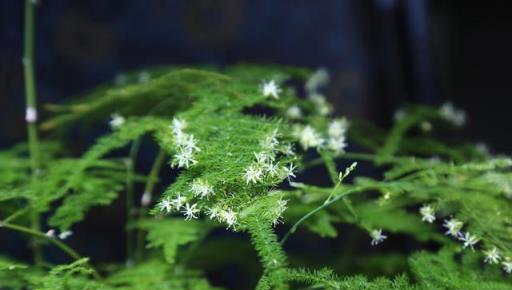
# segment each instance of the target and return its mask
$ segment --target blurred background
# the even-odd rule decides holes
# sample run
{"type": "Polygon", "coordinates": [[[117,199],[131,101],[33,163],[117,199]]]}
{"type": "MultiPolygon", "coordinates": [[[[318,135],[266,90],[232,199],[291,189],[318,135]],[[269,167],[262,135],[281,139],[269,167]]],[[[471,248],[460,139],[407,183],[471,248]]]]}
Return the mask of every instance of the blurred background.
{"type": "MultiPolygon", "coordinates": [[[[394,110],[407,103],[439,105],[448,100],[467,111],[468,124],[460,136],[488,144],[493,153],[512,153],[512,143],[509,99],[512,95],[512,89],[509,70],[512,66],[512,21],[505,1],[381,0],[245,0],[202,1],[154,0],[141,1],[117,0],[77,0],[69,1],[39,0],[36,12],[36,73],[39,104],[67,102],[74,96],[104,82],[113,80],[123,71],[163,65],[192,65],[203,64],[223,66],[240,62],[285,64],[327,69],[332,77],[326,93],[338,115],[366,117],[385,127],[391,124],[394,110]]],[[[23,1],[0,1],[0,147],[4,148],[25,140],[23,72],[21,62],[23,46],[23,1]]],[[[115,239],[101,240],[92,245],[81,242],[82,252],[103,255],[107,261],[121,260],[124,250],[115,248],[115,239]]],[[[122,236],[123,230],[115,222],[101,226],[103,231],[122,236]]],[[[73,143],[78,148],[88,148],[92,139],[77,139],[73,143]]],[[[83,225],[82,232],[94,233],[101,222],[83,225]]],[[[23,256],[23,249],[12,247],[11,251],[18,251],[23,256]]],[[[236,275],[236,271],[225,271],[226,275],[236,275]]]]}

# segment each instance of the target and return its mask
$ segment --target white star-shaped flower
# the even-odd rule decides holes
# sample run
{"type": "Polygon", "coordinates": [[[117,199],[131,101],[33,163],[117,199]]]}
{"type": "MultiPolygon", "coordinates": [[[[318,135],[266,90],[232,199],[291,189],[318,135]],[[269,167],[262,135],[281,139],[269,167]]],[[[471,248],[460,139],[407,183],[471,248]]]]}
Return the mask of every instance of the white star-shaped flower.
{"type": "Polygon", "coordinates": [[[498,264],[501,258],[499,250],[495,247],[492,248],[483,252],[485,256],[484,262],[490,264],[498,264]]]}
{"type": "Polygon", "coordinates": [[[185,220],[197,219],[197,216],[196,214],[199,212],[199,209],[197,209],[197,204],[194,204],[190,206],[187,202],[182,212],[185,216],[185,220]]]}
{"type": "Polygon", "coordinates": [[[279,134],[277,130],[274,130],[271,134],[265,137],[260,143],[264,149],[271,151],[274,151],[279,144],[278,138],[279,134]]]}
{"type": "Polygon", "coordinates": [[[174,117],[170,126],[174,134],[177,135],[181,134],[186,127],[186,121],[178,118],[176,117],[174,117]]]}
{"type": "Polygon", "coordinates": [[[260,166],[264,166],[273,161],[274,159],[275,161],[275,156],[272,154],[268,152],[260,152],[258,153],[254,153],[256,161],[260,166]]]}
{"type": "Polygon", "coordinates": [[[206,211],[208,211],[208,215],[211,220],[212,218],[212,220],[220,217],[220,214],[221,212],[219,208],[215,206],[215,207],[210,208],[206,211]]]}
{"type": "Polygon", "coordinates": [[[178,151],[173,162],[173,165],[182,168],[187,168],[191,165],[196,164],[197,162],[193,157],[192,150],[187,149],[183,149],[179,151],[178,151]]]}
{"type": "Polygon", "coordinates": [[[265,97],[273,97],[274,99],[278,99],[281,92],[281,90],[280,88],[274,80],[272,80],[268,82],[263,82],[262,87],[262,92],[265,97]]]}
{"type": "Polygon", "coordinates": [[[115,113],[111,115],[111,119],[109,122],[110,127],[113,129],[117,129],[121,127],[125,122],[125,118],[119,114],[117,113],[115,113]]]}
{"type": "Polygon", "coordinates": [[[512,261],[511,259],[507,257],[502,263],[501,263],[503,267],[503,269],[507,274],[511,274],[512,272],[512,261]]]}
{"type": "Polygon", "coordinates": [[[192,152],[197,151],[202,151],[197,146],[197,141],[193,135],[189,134],[181,133],[176,139],[176,145],[182,149],[183,150],[187,150],[192,152]]]}
{"type": "Polygon", "coordinates": [[[345,149],[348,145],[346,141],[346,137],[344,136],[340,136],[338,137],[330,137],[327,141],[327,148],[333,151],[337,154],[344,153],[345,151],[345,149]]]}
{"type": "Polygon", "coordinates": [[[198,178],[192,182],[191,189],[192,193],[196,196],[202,198],[206,197],[208,198],[209,196],[214,194],[214,191],[212,186],[206,181],[202,179],[198,178]]]}
{"type": "Polygon", "coordinates": [[[294,156],[295,154],[294,149],[292,144],[283,144],[280,149],[280,152],[288,156],[294,156]]]}
{"type": "Polygon", "coordinates": [[[345,136],[348,128],[349,127],[349,123],[347,119],[345,118],[339,118],[341,119],[336,119],[331,121],[328,126],[328,135],[331,137],[338,137],[345,136]]]}
{"type": "Polygon", "coordinates": [[[382,234],[382,229],[375,229],[370,232],[370,237],[372,238],[371,245],[374,246],[375,246],[383,242],[387,237],[387,236],[382,234]]]}
{"type": "Polygon", "coordinates": [[[478,243],[479,242],[479,238],[475,237],[477,236],[472,235],[468,232],[462,233],[463,232],[459,232],[459,236],[458,238],[462,243],[463,241],[463,248],[465,248],[470,247],[473,251],[474,249],[474,245],[478,243]]]}
{"type": "Polygon", "coordinates": [[[186,202],[187,198],[180,195],[182,194],[178,193],[174,199],[170,200],[170,204],[176,208],[176,210],[179,210],[186,202]]]}
{"type": "Polygon", "coordinates": [[[159,204],[159,207],[161,211],[164,211],[168,213],[172,210],[172,200],[171,202],[170,198],[164,198],[166,199],[162,199],[159,204]]]}
{"type": "Polygon", "coordinates": [[[258,166],[251,165],[245,169],[244,177],[246,181],[247,184],[253,182],[251,183],[256,183],[259,181],[261,181],[262,175],[263,174],[262,169],[258,166]]]}
{"type": "Polygon", "coordinates": [[[328,72],[325,68],[321,68],[317,70],[308,78],[308,79],[305,84],[305,88],[309,93],[313,93],[319,90],[320,88],[321,87],[326,85],[329,81],[330,77],[328,72]]]}
{"type": "Polygon", "coordinates": [[[233,227],[235,226],[237,219],[237,217],[236,212],[235,212],[230,209],[223,211],[220,212],[220,217],[228,226],[228,228],[233,227]]]}
{"type": "Polygon", "coordinates": [[[325,116],[329,114],[332,110],[332,108],[327,101],[325,97],[326,96],[316,93],[314,94],[308,96],[308,97],[315,105],[317,113],[323,116],[325,116]]]}
{"type": "Polygon", "coordinates": [[[422,219],[420,220],[430,223],[434,222],[436,219],[434,209],[429,205],[423,205],[419,210],[420,214],[422,215],[422,219]]]}
{"type": "Polygon", "coordinates": [[[299,140],[303,148],[306,149],[313,147],[317,147],[321,146],[324,141],[314,128],[309,125],[306,125],[300,132],[299,140]]]}
{"type": "Polygon", "coordinates": [[[273,176],[278,176],[279,172],[278,171],[278,167],[275,163],[271,162],[267,163],[264,167],[266,171],[270,176],[275,177],[273,176]]]}
{"type": "Polygon", "coordinates": [[[446,235],[450,235],[454,237],[458,237],[460,231],[464,225],[463,222],[453,218],[449,219],[451,220],[444,220],[443,227],[447,228],[447,230],[445,233],[446,235]]]}
{"type": "Polygon", "coordinates": [[[296,176],[294,172],[296,168],[296,166],[292,163],[290,163],[288,167],[282,167],[283,176],[288,179],[289,183],[290,182],[292,177],[295,178],[296,176]]]}

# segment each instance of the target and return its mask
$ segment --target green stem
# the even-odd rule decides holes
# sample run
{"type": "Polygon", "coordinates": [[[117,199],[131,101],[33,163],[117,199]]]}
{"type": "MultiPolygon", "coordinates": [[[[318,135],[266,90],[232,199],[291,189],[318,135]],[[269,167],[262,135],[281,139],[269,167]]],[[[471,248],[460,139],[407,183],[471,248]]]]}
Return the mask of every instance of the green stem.
{"type": "MultiPolygon", "coordinates": [[[[164,150],[160,149],[154,161],[147,180],[144,190],[144,195],[148,195],[150,201],[155,186],[158,180],[158,176],[165,159],[166,154],[164,150]]],[[[144,247],[144,231],[140,229],[137,230],[136,250],[135,257],[136,261],[140,261],[142,259],[144,247]]],[[[141,203],[141,207],[139,210],[139,220],[145,217],[147,212],[148,206],[149,204],[145,203],[141,203]]]]}
{"type": "MultiPolygon", "coordinates": [[[[34,60],[34,20],[35,16],[34,9],[34,3],[30,0],[26,0],[25,5],[24,41],[24,52],[23,61],[26,97],[26,116],[28,135],[29,149],[31,161],[31,165],[33,177],[36,177],[40,170],[40,156],[38,134],[36,122],[37,122],[37,99],[35,85],[34,60]]],[[[37,265],[41,265],[43,261],[43,257],[42,248],[35,242],[33,242],[33,249],[34,261],[37,265]]],[[[31,217],[31,228],[36,231],[40,229],[40,218],[38,213],[34,211],[31,217]]]]}
{"type": "Polygon", "coordinates": [[[295,232],[300,224],[301,224],[310,217],[319,211],[336,202],[344,197],[354,193],[363,191],[367,189],[366,187],[355,187],[341,193],[327,202],[323,204],[309,212],[305,215],[293,225],[280,241],[282,245],[284,244],[291,234],[295,232]]]}
{"type": "Polygon", "coordinates": [[[3,220],[3,223],[8,223],[12,221],[18,217],[22,215],[28,211],[28,209],[24,208],[26,209],[22,209],[15,212],[3,220]]]}
{"type": "Polygon", "coordinates": [[[129,157],[127,167],[127,173],[126,184],[127,188],[126,195],[126,219],[127,221],[125,226],[126,236],[126,244],[127,266],[131,263],[133,256],[133,233],[134,213],[135,215],[133,202],[134,196],[134,180],[133,180],[136,158],[140,145],[142,139],[139,138],[133,142],[130,149],[129,157]]]}
{"type": "MultiPolygon", "coordinates": [[[[5,221],[0,223],[0,228],[4,228],[8,229],[33,236],[37,238],[45,239],[53,244],[59,248],[68,255],[75,260],[78,260],[82,258],[75,250],[58,240],[52,237],[50,237],[40,231],[34,230],[31,228],[21,226],[7,223],[5,221]]],[[[101,279],[101,277],[95,269],[90,265],[89,265],[93,271],[93,275],[97,280],[101,279]]]]}
{"type": "MultiPolygon", "coordinates": [[[[320,152],[321,157],[324,161],[325,165],[327,169],[332,182],[333,182],[334,186],[333,194],[332,192],[331,194],[326,201],[326,203],[330,201],[332,197],[334,192],[341,186],[341,180],[339,180],[338,173],[335,162],[334,158],[328,153],[324,152],[320,152]]],[[[344,205],[349,211],[356,221],[360,222],[360,219],[358,215],[350,203],[346,198],[342,199],[344,205]]]]}

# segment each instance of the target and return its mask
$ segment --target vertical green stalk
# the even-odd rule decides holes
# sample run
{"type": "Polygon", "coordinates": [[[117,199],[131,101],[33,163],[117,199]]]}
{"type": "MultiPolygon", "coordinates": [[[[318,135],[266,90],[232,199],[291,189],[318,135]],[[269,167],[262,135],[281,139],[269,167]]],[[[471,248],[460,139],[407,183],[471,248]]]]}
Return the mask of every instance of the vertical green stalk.
{"type": "Polygon", "coordinates": [[[126,252],[127,258],[126,262],[129,267],[133,261],[133,252],[134,248],[133,233],[134,219],[135,211],[133,202],[134,196],[134,179],[136,159],[141,142],[141,138],[139,138],[133,142],[130,149],[128,162],[127,166],[126,193],[126,219],[127,221],[125,226],[126,236],[126,252]]]}
{"type": "MultiPolygon", "coordinates": [[[[148,179],[145,186],[143,196],[141,202],[141,207],[139,210],[139,220],[144,218],[146,216],[148,207],[151,201],[151,197],[156,183],[158,180],[158,175],[165,160],[166,152],[160,148],[157,156],[156,156],[149,174],[148,179]]],[[[141,261],[143,256],[144,242],[144,230],[138,229],[137,233],[135,257],[136,261],[141,261]]]]}
{"type": "MultiPolygon", "coordinates": [[[[33,178],[37,178],[37,176],[40,171],[40,156],[38,134],[36,122],[37,122],[37,99],[35,85],[34,62],[34,3],[30,0],[26,0],[25,5],[24,41],[24,51],[23,62],[25,83],[26,101],[26,114],[25,116],[27,124],[29,148],[33,178]]],[[[33,240],[34,260],[36,264],[40,265],[42,262],[42,250],[40,245],[38,245],[36,240],[33,240]]],[[[33,230],[39,231],[40,227],[40,220],[39,216],[35,211],[32,214],[31,226],[33,230]]]]}

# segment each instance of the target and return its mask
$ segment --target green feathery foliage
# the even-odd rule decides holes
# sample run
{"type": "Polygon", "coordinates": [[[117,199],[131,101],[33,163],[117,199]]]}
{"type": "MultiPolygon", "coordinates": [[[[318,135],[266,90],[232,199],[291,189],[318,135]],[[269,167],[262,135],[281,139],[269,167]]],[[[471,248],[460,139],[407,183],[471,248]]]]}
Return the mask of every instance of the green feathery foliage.
{"type": "MultiPolygon", "coordinates": [[[[438,133],[455,129],[464,123],[464,114],[449,104],[442,107],[411,106],[401,110],[389,131],[359,120],[332,117],[332,107],[319,92],[328,79],[326,72],[289,67],[238,65],[219,70],[212,68],[166,68],[130,73],[72,100],[69,104],[47,105],[53,115],[42,123],[41,129],[64,132],[86,124],[100,128],[109,122],[111,129],[79,157],[66,154],[66,138],[39,143],[41,168],[33,174],[27,144],[21,144],[0,152],[0,232],[15,231],[66,252],[73,261],[65,265],[35,264],[4,255],[0,260],[0,289],[217,289],[208,282],[210,267],[221,266],[236,260],[261,277],[256,284],[247,286],[262,289],[510,289],[512,265],[512,161],[505,156],[492,156],[472,144],[443,141],[438,133]],[[74,225],[85,220],[92,207],[109,205],[121,195],[126,195],[127,263],[105,265],[95,262],[99,257],[83,258],[64,242],[74,225]],[[339,256],[331,255],[327,264],[322,259],[312,260],[315,244],[302,249],[303,253],[294,253],[284,247],[288,241],[300,239],[306,230],[324,239],[336,238],[345,242],[339,247],[346,247],[339,256]],[[161,152],[150,172],[139,172],[136,165],[140,141],[150,139],[161,152]],[[251,243],[262,267],[253,268],[254,260],[235,258],[230,246],[251,243]],[[377,250],[381,245],[397,242],[412,243],[411,250],[386,253],[377,250]],[[164,185],[158,171],[167,155],[173,182],[164,185]],[[51,230],[46,234],[33,225],[32,213],[40,214],[42,228],[58,228],[60,235],[51,230]],[[331,185],[306,178],[312,172],[324,172],[331,185]],[[224,230],[236,233],[238,241],[211,237],[224,230]],[[428,252],[427,243],[436,244],[441,250],[428,252]],[[203,261],[215,259],[215,263],[197,263],[198,254],[203,261]],[[374,246],[375,251],[361,250],[362,245],[374,246]],[[340,232],[340,225],[351,226],[346,232],[340,232]],[[342,159],[352,165],[341,169],[342,159]],[[380,174],[365,174],[369,167],[380,174]],[[150,192],[137,193],[139,186],[150,192]],[[304,84],[304,98],[298,90],[304,84]]],[[[76,238],[88,238],[75,231],[76,238]]]]}
{"type": "Polygon", "coordinates": [[[179,246],[186,245],[199,239],[208,233],[208,225],[197,221],[185,221],[182,219],[164,219],[160,220],[143,220],[139,222],[138,227],[148,232],[147,236],[148,244],[148,248],[162,247],[165,259],[169,264],[174,265],[179,246]]]}

